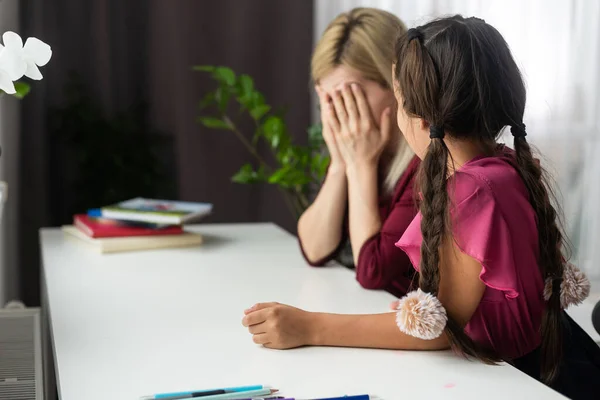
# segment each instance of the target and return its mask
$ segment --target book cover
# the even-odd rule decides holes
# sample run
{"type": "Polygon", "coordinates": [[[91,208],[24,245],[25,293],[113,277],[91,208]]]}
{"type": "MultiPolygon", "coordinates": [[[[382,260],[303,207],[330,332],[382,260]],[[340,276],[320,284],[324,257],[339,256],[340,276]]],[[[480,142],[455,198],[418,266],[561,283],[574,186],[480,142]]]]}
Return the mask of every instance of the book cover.
{"type": "Polygon", "coordinates": [[[178,225],[190,222],[201,218],[211,213],[213,208],[212,204],[150,199],[142,198],[136,198],[101,208],[101,216],[105,218],[132,221],[138,221],[162,224],[169,224],[178,225]]]}
{"type": "Polygon", "coordinates": [[[114,253],[132,251],[151,250],[160,249],[189,247],[201,245],[203,241],[203,237],[199,234],[187,232],[177,235],[144,236],[132,237],[91,238],[74,226],[63,226],[62,230],[66,235],[83,244],[87,245],[91,248],[102,254],[107,253],[114,253]]]}
{"type": "Polygon", "coordinates": [[[110,220],[102,218],[93,218],[84,214],[74,215],[74,224],[77,228],[88,236],[94,238],[138,236],[173,235],[183,233],[182,226],[172,225],[164,226],[152,224],[139,223],[115,220],[110,220]]]}

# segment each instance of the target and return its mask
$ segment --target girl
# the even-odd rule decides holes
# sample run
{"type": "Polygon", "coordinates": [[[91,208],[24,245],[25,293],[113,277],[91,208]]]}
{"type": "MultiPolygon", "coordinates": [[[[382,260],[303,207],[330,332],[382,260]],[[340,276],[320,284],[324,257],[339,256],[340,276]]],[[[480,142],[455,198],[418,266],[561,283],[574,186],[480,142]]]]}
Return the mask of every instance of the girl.
{"type": "Polygon", "coordinates": [[[398,125],[412,148],[422,160],[419,176],[420,211],[398,242],[419,272],[419,288],[394,304],[395,313],[368,315],[340,315],[313,313],[274,303],[256,305],[247,310],[243,322],[253,335],[254,341],[267,347],[287,348],[305,345],[321,345],[426,350],[453,349],[465,355],[491,363],[504,360],[571,398],[596,398],[600,392],[600,348],[563,312],[567,306],[581,301],[589,292],[589,284],[581,272],[566,262],[561,250],[563,241],[541,168],[532,156],[523,121],[526,93],[520,73],[502,36],[482,20],[456,16],[434,21],[402,35],[397,43],[394,73],[398,110],[398,125]],[[514,138],[514,151],[496,144],[496,140],[505,126],[509,126],[514,138]]]}
{"type": "Polygon", "coordinates": [[[341,262],[356,266],[356,276],[362,286],[369,289],[384,289],[399,297],[407,293],[413,274],[408,257],[394,245],[417,213],[412,188],[418,160],[397,129],[390,129],[392,124],[381,126],[381,113],[395,103],[390,66],[393,59],[393,37],[399,31],[405,31],[403,23],[389,12],[371,8],[357,8],[339,16],[328,26],[314,51],[312,61],[312,75],[321,104],[323,133],[331,158],[326,178],[314,202],[298,220],[298,234],[303,254],[310,265],[319,266],[338,256],[350,237],[353,260],[341,262]],[[348,118],[335,118],[335,114],[325,112],[329,106],[335,107],[338,114],[348,118]],[[367,141],[377,142],[372,150],[367,141]]]}

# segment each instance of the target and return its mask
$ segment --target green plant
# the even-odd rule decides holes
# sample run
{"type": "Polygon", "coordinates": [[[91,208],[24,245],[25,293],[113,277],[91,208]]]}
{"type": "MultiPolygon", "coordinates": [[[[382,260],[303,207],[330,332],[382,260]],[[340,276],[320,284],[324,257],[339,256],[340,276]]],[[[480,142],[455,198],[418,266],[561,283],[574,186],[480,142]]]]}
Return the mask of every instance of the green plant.
{"type": "Polygon", "coordinates": [[[255,160],[254,164],[244,164],[232,178],[234,182],[247,184],[256,183],[265,183],[276,185],[281,191],[288,207],[296,218],[308,207],[310,190],[314,184],[322,181],[329,163],[329,156],[323,153],[323,142],[320,125],[311,126],[308,130],[308,142],[306,146],[294,144],[284,119],[284,112],[274,111],[272,106],[267,103],[264,95],[256,89],[252,78],[245,74],[237,75],[231,68],[220,66],[195,66],[193,70],[208,73],[217,84],[215,89],[205,94],[199,105],[204,115],[198,117],[198,122],[208,128],[232,131],[255,160]],[[254,131],[251,136],[243,133],[238,127],[237,121],[244,114],[253,121],[254,131]],[[260,155],[258,147],[261,141],[266,143],[272,154],[272,160],[267,160],[260,155]],[[231,103],[235,103],[239,112],[233,113],[231,103]]]}
{"type": "Polygon", "coordinates": [[[165,166],[160,153],[166,148],[165,143],[168,137],[152,130],[148,125],[147,111],[144,103],[138,101],[122,111],[110,117],[90,94],[78,75],[72,74],[65,87],[65,101],[62,106],[49,110],[49,126],[53,139],[62,144],[67,157],[61,157],[62,169],[61,176],[65,176],[67,181],[65,190],[73,196],[71,204],[64,211],[67,216],[92,208],[110,204],[137,196],[152,197],[171,196],[171,191],[165,171],[165,166]]]}

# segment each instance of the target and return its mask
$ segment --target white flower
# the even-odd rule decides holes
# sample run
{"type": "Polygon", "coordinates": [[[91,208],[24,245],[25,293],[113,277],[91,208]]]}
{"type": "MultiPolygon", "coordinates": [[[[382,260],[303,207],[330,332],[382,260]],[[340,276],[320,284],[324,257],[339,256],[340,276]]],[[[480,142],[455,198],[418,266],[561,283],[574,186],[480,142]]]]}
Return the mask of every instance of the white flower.
{"type": "Polygon", "coordinates": [[[26,69],[26,67],[18,53],[6,48],[0,44],[0,89],[9,94],[14,94],[16,91],[13,82],[14,81],[22,77],[26,69]]]}
{"type": "Polygon", "coordinates": [[[26,41],[24,46],[20,36],[14,32],[8,31],[3,34],[3,39],[5,48],[4,51],[8,50],[16,54],[20,63],[18,72],[23,72],[18,78],[13,78],[13,81],[21,78],[23,74],[28,77],[34,80],[41,80],[43,77],[37,66],[43,66],[47,64],[51,58],[52,54],[51,47],[37,38],[30,37],[26,41]]]}

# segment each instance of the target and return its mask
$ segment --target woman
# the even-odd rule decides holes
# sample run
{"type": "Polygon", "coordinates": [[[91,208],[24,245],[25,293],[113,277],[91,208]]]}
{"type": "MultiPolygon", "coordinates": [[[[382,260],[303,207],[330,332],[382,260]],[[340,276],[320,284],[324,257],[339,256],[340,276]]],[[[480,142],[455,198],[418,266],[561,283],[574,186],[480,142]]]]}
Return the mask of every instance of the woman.
{"type": "Polygon", "coordinates": [[[359,101],[366,105],[365,112],[343,127],[336,118],[328,118],[322,113],[323,135],[331,157],[331,161],[325,180],[314,202],[298,220],[298,233],[301,247],[307,261],[314,266],[321,266],[338,255],[349,235],[357,278],[362,286],[369,289],[384,289],[399,297],[406,293],[411,283],[413,271],[407,256],[393,245],[402,234],[418,211],[413,200],[412,185],[418,161],[393,123],[382,127],[380,122],[384,112],[395,104],[390,67],[393,54],[393,38],[400,31],[406,31],[403,23],[389,12],[371,8],[357,8],[339,16],[328,26],[313,52],[312,73],[322,110],[329,105],[335,92],[344,93],[340,111],[359,109],[359,101]],[[363,145],[357,146],[357,137],[378,138],[384,134],[387,142],[376,154],[365,154],[363,145]],[[341,90],[347,84],[355,84],[354,92],[341,90]]]}
{"type": "MultiPolygon", "coordinates": [[[[311,313],[280,304],[259,304],[246,311],[243,323],[253,335],[254,341],[267,347],[286,348],[309,344],[339,346],[424,350],[439,350],[451,347],[458,352],[489,363],[504,360],[572,399],[596,399],[600,390],[600,348],[563,310],[582,301],[589,293],[589,282],[562,254],[563,237],[557,223],[557,216],[540,165],[532,156],[523,119],[526,95],[524,81],[506,43],[498,31],[480,19],[456,17],[437,20],[410,31],[398,40],[394,70],[395,85],[398,104],[398,124],[411,147],[422,160],[418,182],[421,198],[420,211],[397,244],[410,256],[419,273],[419,288],[393,304],[396,312],[372,315],[342,315],[311,313]],[[514,151],[497,144],[502,129],[509,126],[514,137],[514,151]]],[[[383,144],[372,141],[369,145],[374,153],[383,144]]],[[[347,118],[335,107],[339,120],[347,118]]],[[[336,94],[335,104],[342,102],[336,94]]]]}

